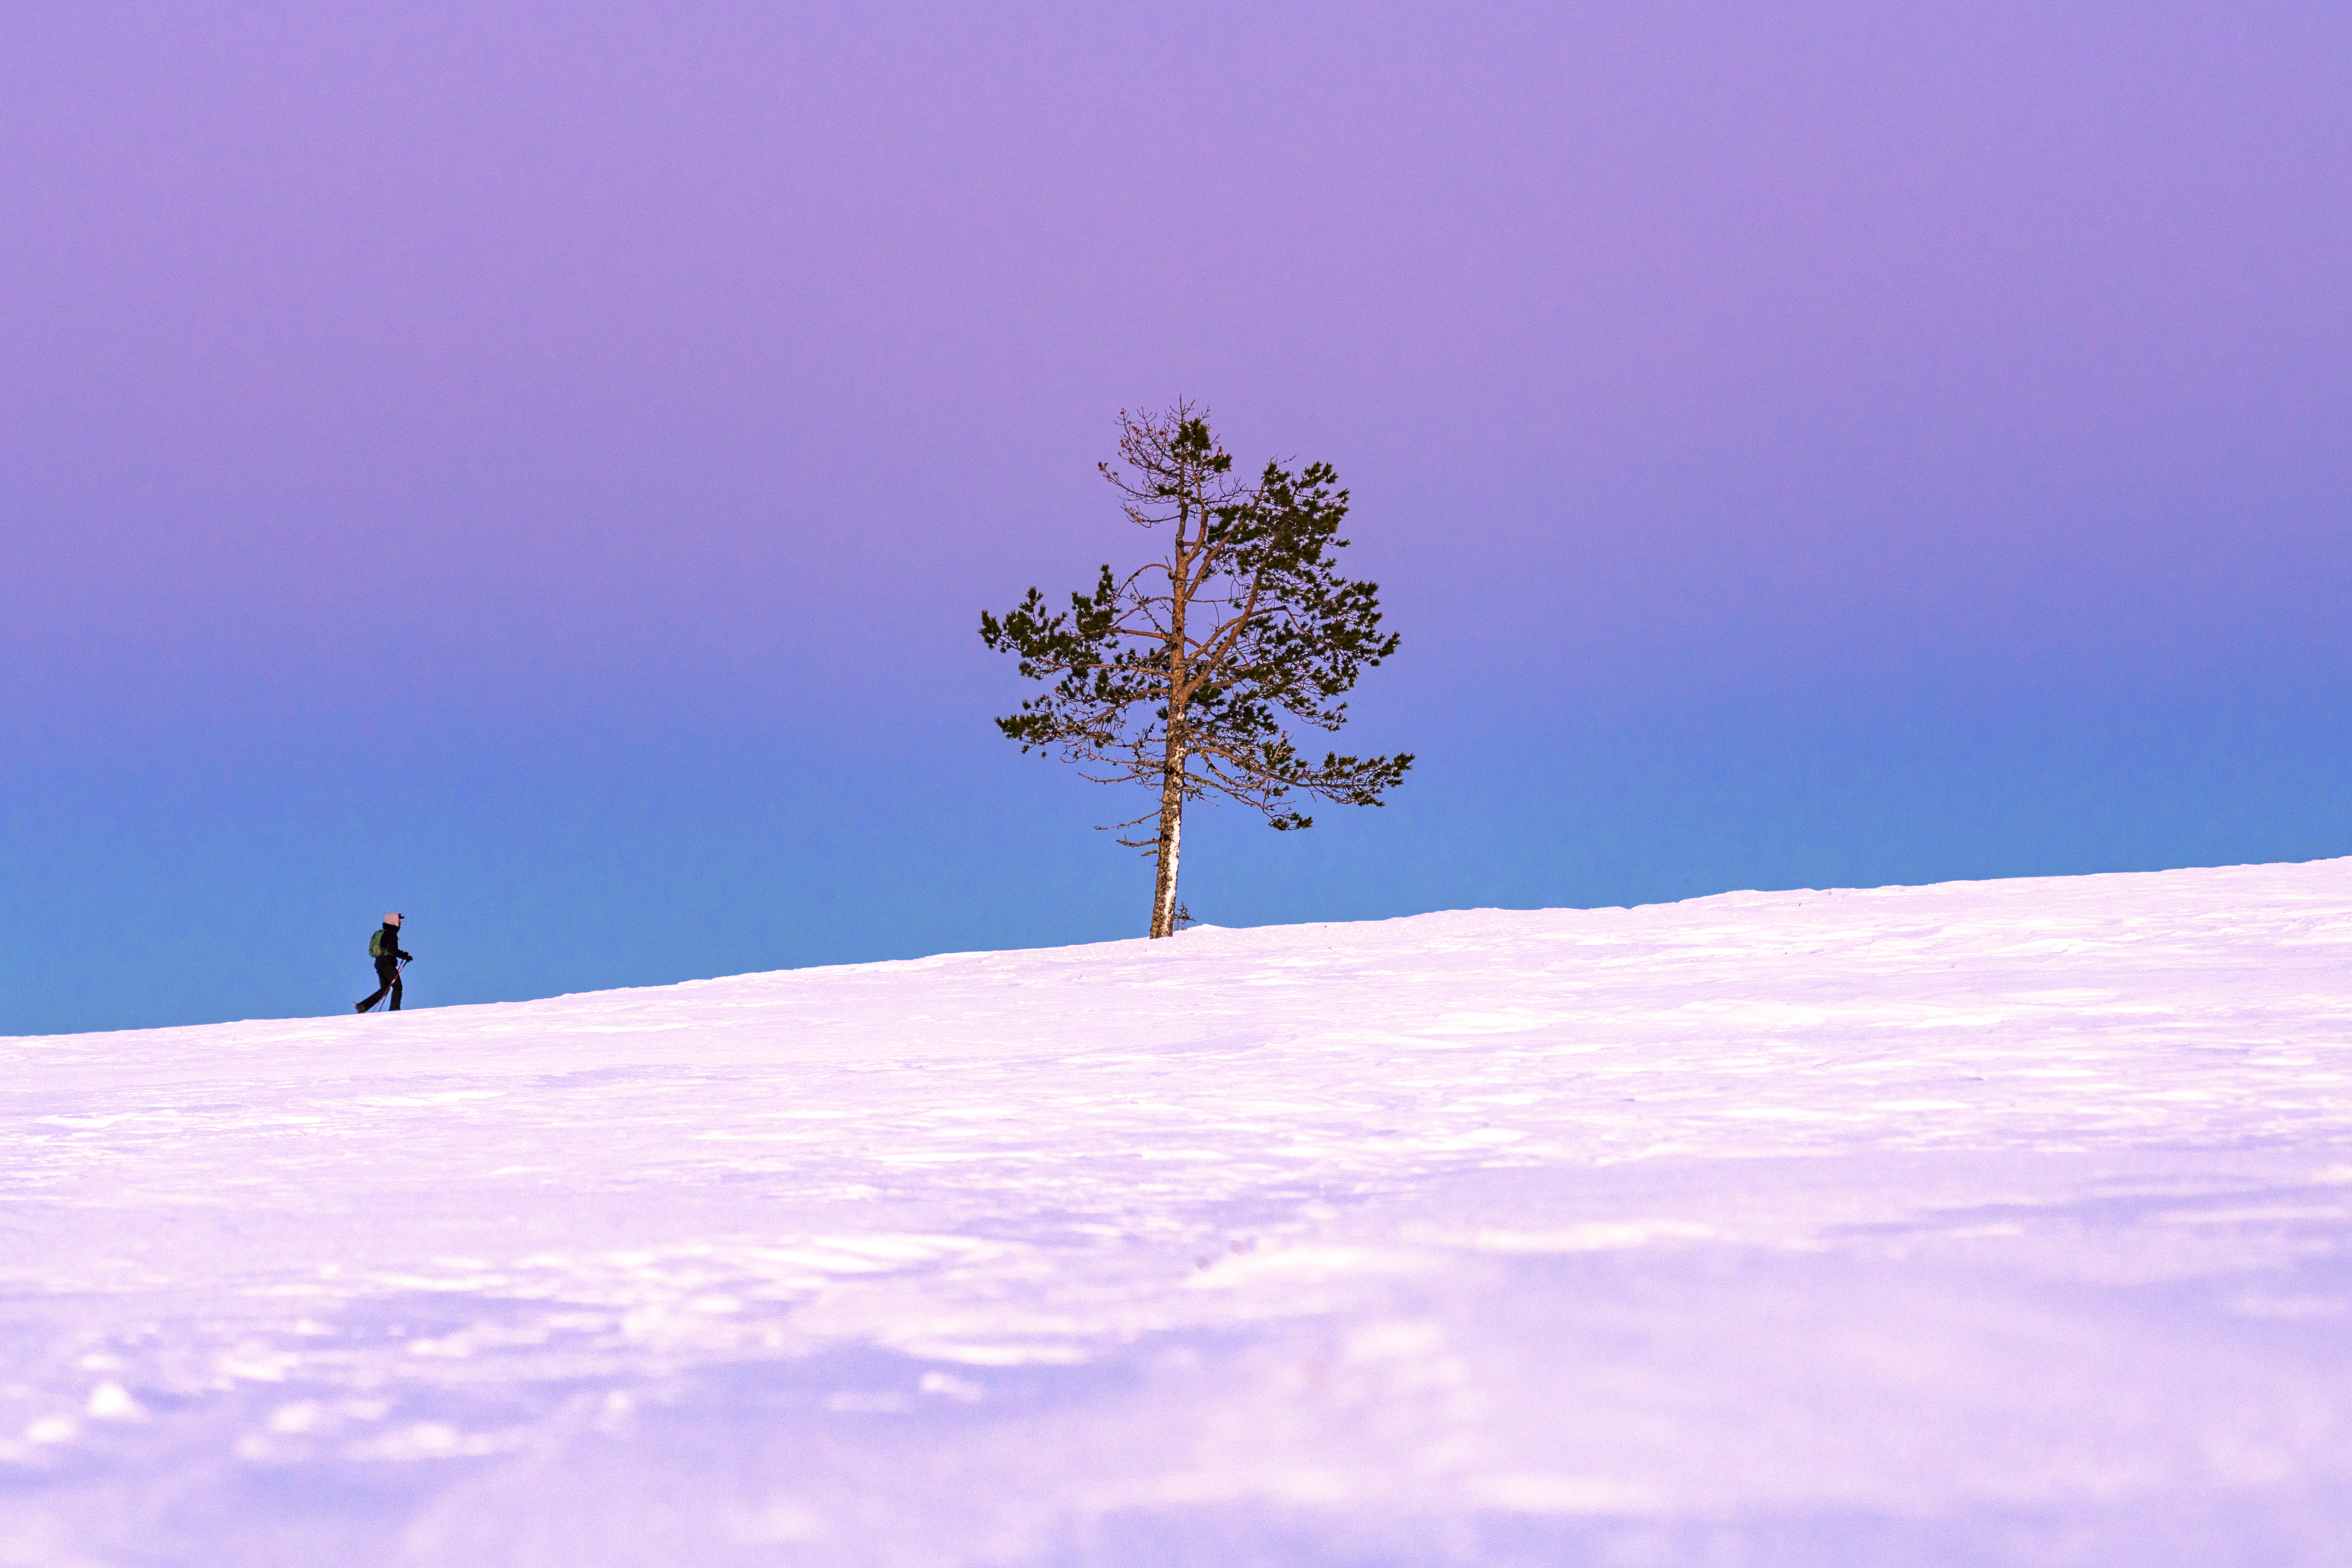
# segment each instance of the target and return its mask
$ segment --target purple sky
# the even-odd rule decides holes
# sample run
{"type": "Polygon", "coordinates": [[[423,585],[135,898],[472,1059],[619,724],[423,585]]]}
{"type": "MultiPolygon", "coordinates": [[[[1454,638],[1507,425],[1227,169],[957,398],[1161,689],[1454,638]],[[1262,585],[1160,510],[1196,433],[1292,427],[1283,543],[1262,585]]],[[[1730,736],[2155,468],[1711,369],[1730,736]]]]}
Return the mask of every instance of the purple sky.
{"type": "MultiPolygon", "coordinates": [[[[1707,712],[1790,715],[1740,756],[1790,799],[1841,715],[1876,715],[1853,766],[1929,773],[1945,718],[1993,736],[2086,715],[2130,727],[2266,702],[2284,732],[2310,733],[2341,706],[2352,489],[2352,15],[2338,5],[1510,7],[856,8],[60,5],[13,9],[0,72],[0,710],[13,751],[11,930],[58,900],[205,898],[239,842],[293,843],[389,767],[529,817],[517,779],[561,795],[682,743],[752,744],[921,821],[973,791],[1016,801],[1031,778],[977,742],[945,763],[920,738],[979,725],[1014,693],[971,633],[978,612],[1132,552],[1093,472],[1120,405],[1203,399],[1238,454],[1328,458],[1356,491],[1356,566],[1382,582],[1407,653],[1365,689],[1363,744],[1422,747],[1430,800],[1487,801],[1481,767],[1525,778],[1608,744],[1653,758],[1707,712]],[[93,876],[75,855],[147,836],[217,842],[222,858],[93,876]],[[98,814],[89,781],[137,776],[148,793],[98,814]]],[[[1473,868],[1383,899],[1363,871],[1330,913],[1397,912],[1416,903],[1652,898],[1753,877],[1826,880],[1847,866],[1675,853],[1610,882],[1480,880],[1461,816],[1428,809],[1381,850],[1473,868]]],[[[2352,850],[2323,805],[2329,751],[2301,781],[2231,797],[2249,836],[2167,838],[2166,815],[2098,863],[2352,850]]],[[[1868,865],[1888,878],[2060,868],[2074,819],[2024,813],[2008,832],[1868,865]]],[[[783,943],[772,962],[1127,931],[970,921],[901,940],[883,915],[858,942],[783,943]]],[[[1085,842],[1024,895],[1081,904],[1133,876],[1085,842]]],[[[1737,834],[1737,802],[1675,822],[1594,817],[1591,832],[1664,844],[1737,834]]],[[[241,908],[296,881],[323,912],[343,893],[324,850],[243,888],[241,908]]],[[[685,787],[628,827],[646,846],[718,808],[685,787]]],[[[43,1027],[107,995],[118,951],[36,1010],[43,1027]]],[[[1874,797],[1897,837],[1947,807],[1892,785],[1874,797]]],[[[2095,803],[2131,770],[2085,752],[2070,797],[2095,803]]],[[[2030,802],[2034,741],[1979,757],[2030,802]]],[[[518,994],[553,982],[529,965],[485,969],[474,994],[518,994]]],[[[1313,915],[1307,900],[1234,906],[1234,922],[1313,915]]],[[[860,839],[840,854],[887,879],[898,849],[860,839]]],[[[682,949],[643,978],[709,971],[682,949]]]]}

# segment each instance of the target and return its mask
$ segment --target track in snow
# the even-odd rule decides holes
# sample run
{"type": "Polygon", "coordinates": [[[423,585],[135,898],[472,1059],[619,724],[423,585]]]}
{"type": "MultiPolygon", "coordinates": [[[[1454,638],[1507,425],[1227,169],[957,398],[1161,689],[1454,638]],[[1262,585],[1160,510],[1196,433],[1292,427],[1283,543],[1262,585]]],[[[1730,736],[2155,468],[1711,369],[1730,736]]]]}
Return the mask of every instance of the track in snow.
{"type": "Polygon", "coordinates": [[[0,1042],[0,1564],[2338,1564],[2352,1533],[2352,860],[2300,865],[1825,893],[1740,894],[1630,910],[1460,913],[767,974],[535,1003],[0,1042]]]}

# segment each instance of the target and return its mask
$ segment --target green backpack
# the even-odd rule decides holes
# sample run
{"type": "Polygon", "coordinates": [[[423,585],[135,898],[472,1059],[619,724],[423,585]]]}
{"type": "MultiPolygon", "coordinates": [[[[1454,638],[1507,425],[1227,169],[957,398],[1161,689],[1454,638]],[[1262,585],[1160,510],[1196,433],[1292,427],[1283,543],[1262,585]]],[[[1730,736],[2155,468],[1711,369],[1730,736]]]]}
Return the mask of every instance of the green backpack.
{"type": "Polygon", "coordinates": [[[379,929],[371,935],[368,950],[371,958],[381,958],[386,955],[384,948],[385,931],[379,929]]]}

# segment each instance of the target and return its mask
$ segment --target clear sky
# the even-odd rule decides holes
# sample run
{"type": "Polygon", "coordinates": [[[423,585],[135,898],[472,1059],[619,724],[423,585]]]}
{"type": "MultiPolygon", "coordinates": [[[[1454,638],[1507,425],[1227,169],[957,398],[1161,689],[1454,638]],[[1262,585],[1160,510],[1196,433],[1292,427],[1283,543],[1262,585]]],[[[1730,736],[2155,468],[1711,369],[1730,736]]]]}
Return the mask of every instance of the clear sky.
{"type": "Polygon", "coordinates": [[[974,627],[1034,582],[1057,595],[1139,548],[1097,475],[1119,408],[1200,399],[1241,458],[1328,458],[1355,492],[1353,569],[1379,580],[1405,650],[1360,689],[1351,743],[1422,754],[1396,804],[1286,837],[1213,815],[1188,832],[1185,902],[1216,924],[1370,918],[1445,907],[1642,902],[1749,886],[1852,885],[2345,855],[2352,479],[2352,11],[2331,5],[1141,6],[410,5],[62,5],[12,7],[0,101],[0,1033],[330,1012],[369,990],[364,937],[384,909],[409,913],[414,1004],[499,999],[791,965],[1140,934],[1150,869],[1088,826],[1139,810],[1001,742],[987,721],[1020,694],[974,627]]]}

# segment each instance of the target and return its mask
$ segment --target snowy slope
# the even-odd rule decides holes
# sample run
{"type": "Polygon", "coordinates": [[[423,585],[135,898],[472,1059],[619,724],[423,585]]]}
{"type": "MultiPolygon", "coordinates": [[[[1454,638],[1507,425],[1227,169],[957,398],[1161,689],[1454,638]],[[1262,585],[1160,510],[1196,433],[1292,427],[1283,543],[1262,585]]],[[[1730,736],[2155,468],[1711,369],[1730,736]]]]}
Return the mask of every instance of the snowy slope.
{"type": "Polygon", "coordinates": [[[2321,1564],[2352,1560],[2352,860],[2302,865],[1824,893],[1742,894],[1630,910],[1463,913],[777,973],[526,1004],[0,1042],[0,1563],[85,1564],[1946,1563],[2321,1564]]]}

